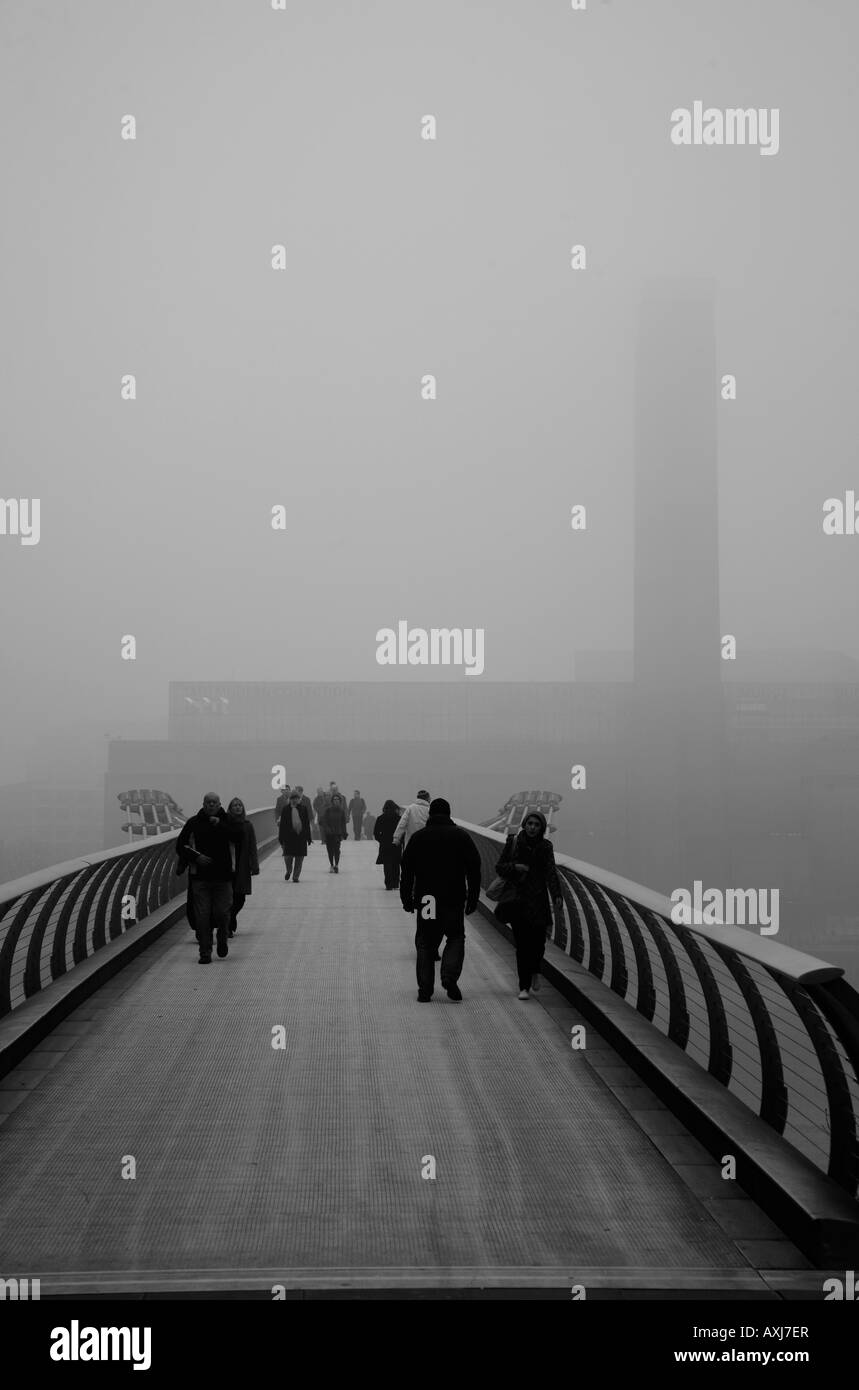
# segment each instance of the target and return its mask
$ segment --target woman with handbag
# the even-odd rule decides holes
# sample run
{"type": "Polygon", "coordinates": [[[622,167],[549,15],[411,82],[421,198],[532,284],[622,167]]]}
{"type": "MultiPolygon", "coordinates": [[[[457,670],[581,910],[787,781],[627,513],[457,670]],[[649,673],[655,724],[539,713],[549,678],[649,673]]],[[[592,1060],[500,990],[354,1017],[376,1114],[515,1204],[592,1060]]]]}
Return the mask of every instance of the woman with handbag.
{"type": "Polygon", "coordinates": [[[515,939],[520,1001],[530,999],[530,990],[538,991],[540,966],[544,955],[546,935],[552,923],[551,897],[557,914],[562,911],[562,899],[552,843],[546,838],[547,820],[540,811],[528,812],[518,834],[509,836],[495,871],[504,886],[497,898],[496,919],[510,925],[515,939]]]}

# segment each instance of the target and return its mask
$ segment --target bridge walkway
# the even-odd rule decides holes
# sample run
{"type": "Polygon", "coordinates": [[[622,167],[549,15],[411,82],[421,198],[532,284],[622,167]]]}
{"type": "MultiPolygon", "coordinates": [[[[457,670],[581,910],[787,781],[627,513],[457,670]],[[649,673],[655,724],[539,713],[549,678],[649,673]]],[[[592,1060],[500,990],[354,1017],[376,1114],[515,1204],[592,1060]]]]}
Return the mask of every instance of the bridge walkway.
{"type": "Polygon", "coordinates": [[[766,1269],[809,1269],[807,1262],[733,1182],[722,1182],[716,1163],[590,1029],[585,1052],[569,1046],[576,1012],[550,987],[526,1003],[518,1001],[511,949],[485,919],[468,918],[462,1003],[450,1002],[439,987],[430,1006],[417,1004],[412,923],[374,865],[375,844],[347,842],[336,877],[315,843],[299,885],[284,882],[280,857],[265,859],[227,957],[202,968],[185,921],[170,930],[77,1010],[0,1083],[0,1271],[42,1278],[42,1296],[235,1290],[287,1291],[502,1288],[512,1290],[644,1288],[676,1293],[774,1296],[766,1269]],[[283,1028],[284,1048],[271,1046],[277,1028],[283,1028]]]}

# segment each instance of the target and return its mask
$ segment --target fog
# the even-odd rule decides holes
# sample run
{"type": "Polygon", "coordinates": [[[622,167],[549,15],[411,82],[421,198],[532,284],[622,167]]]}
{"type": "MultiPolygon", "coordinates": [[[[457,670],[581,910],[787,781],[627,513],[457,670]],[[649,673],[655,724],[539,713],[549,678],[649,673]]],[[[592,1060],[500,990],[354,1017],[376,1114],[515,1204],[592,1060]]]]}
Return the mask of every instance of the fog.
{"type": "MultiPolygon", "coordinates": [[[[739,669],[756,652],[785,653],[825,687],[832,656],[859,660],[856,537],[824,534],[823,506],[855,486],[858,286],[853,95],[859,14],[852,0],[591,0],[583,13],[558,0],[435,0],[289,5],[100,0],[75,7],[7,2],[1,11],[3,498],[40,498],[38,545],[0,534],[0,779],[7,788],[51,778],[74,753],[82,785],[105,774],[107,739],[165,739],[169,682],[565,682],[582,675],[577,653],[632,652],[645,594],[635,551],[675,558],[682,590],[699,547],[685,507],[635,516],[636,491],[660,476],[658,430],[645,444],[657,473],[641,472],[642,307],[656,295],[703,294],[712,340],[712,404],[702,406],[683,443],[693,468],[702,463],[693,433],[713,429],[710,511],[696,521],[712,543],[717,608],[701,617],[716,644],[710,679],[735,680],[717,639],[732,634],[739,669]],[[485,667],[470,678],[461,667],[379,666],[376,633],[405,620],[412,628],[483,628],[485,667]],[[704,105],[780,110],[780,147],[677,147],[670,138],[672,110],[704,105]],[[571,507],[586,506],[587,529],[571,530],[571,507]],[[571,268],[571,246],[586,248],[586,267],[571,268]],[[121,139],[122,118],[133,115],[137,139],[121,139]],[[136,399],[122,399],[122,377],[135,376],[136,399]],[[722,399],[721,381],[736,377],[736,399],[722,399]],[[422,381],[436,376],[437,399],[423,399],[422,381]],[[272,269],[272,247],[285,247],[284,270],[272,269]],[[285,529],[272,529],[272,507],[284,506],[285,529]],[[433,115],[436,138],[422,139],[422,119],[433,115]]],[[[663,887],[663,878],[696,868],[683,849],[617,837],[611,867],[663,887]]],[[[779,769],[809,755],[786,735],[759,770],[756,834],[778,818],[779,769]]],[[[656,365],[666,439],[688,410],[677,375],[687,349],[668,336],[656,365]]],[[[737,864],[721,841],[737,790],[726,773],[705,831],[715,873],[737,864]]],[[[825,764],[827,779],[841,773],[834,825],[856,810],[859,767],[825,764]]],[[[689,690],[663,681],[657,701],[663,731],[689,713],[689,690]]],[[[839,904],[853,893],[854,873],[823,844],[839,904]]],[[[651,735],[619,748],[611,776],[623,779],[651,735]]],[[[688,798],[702,769],[671,769],[674,802],[688,798]]],[[[555,788],[570,795],[573,750],[559,753],[555,788]]],[[[724,744],[710,748],[710,768],[725,765],[724,744]]]]}

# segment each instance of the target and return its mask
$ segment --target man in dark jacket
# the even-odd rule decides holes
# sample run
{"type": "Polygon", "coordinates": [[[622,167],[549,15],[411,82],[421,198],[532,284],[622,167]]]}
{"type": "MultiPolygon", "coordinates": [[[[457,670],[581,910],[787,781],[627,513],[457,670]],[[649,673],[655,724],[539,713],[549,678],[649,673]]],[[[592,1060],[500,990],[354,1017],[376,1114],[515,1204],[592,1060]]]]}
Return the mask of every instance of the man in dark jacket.
{"type": "Polygon", "coordinates": [[[367,808],[366,803],[361,795],[359,790],[356,789],[348,807],[348,816],[351,818],[353,826],[353,836],[355,840],[360,840],[362,828],[363,818],[367,808]]]}
{"type": "Polygon", "coordinates": [[[306,807],[297,786],[291,794],[289,801],[281,817],[278,835],[285,862],[285,881],[299,882],[303,861],[307,854],[308,847],[312,842],[312,833],[306,807]]]}
{"type": "Polygon", "coordinates": [[[299,793],[300,799],[306,810],[309,824],[312,827],[314,812],[313,805],[309,796],[305,793],[302,785],[296,784],[295,790],[299,793]]]}
{"type": "Polygon", "coordinates": [[[400,895],[405,912],[417,911],[416,935],[418,1002],[429,1002],[434,992],[436,955],[443,936],[446,940],[440,968],[441,984],[451,999],[460,1000],[462,996],[457,983],[463,969],[465,937],[464,916],[476,911],[481,883],[481,863],[478,850],[469,834],[453,823],[449,802],[437,797],[430,805],[426,826],[411,836],[402,859],[400,886],[400,895]]]}
{"type": "Polygon", "coordinates": [[[291,790],[289,784],[286,784],[278,797],[275,807],[275,824],[276,832],[279,827],[282,814],[289,802],[290,794],[291,790]]]}
{"type": "Polygon", "coordinates": [[[228,935],[233,892],[232,885],[237,849],[242,833],[240,825],[231,825],[217,794],[208,794],[204,797],[202,809],[183,826],[177,841],[177,854],[181,863],[188,865],[200,953],[199,960],[203,965],[211,962],[213,934],[217,936],[217,951],[219,958],[228,956],[228,935]]]}

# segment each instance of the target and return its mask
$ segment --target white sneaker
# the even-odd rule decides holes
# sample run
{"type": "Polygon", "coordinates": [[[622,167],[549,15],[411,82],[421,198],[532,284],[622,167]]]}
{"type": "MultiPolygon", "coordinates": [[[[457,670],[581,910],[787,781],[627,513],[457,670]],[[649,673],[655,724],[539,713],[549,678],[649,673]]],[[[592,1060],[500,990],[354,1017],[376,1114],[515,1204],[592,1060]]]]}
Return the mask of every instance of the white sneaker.
{"type": "Polygon", "coordinates": [[[531,989],[533,993],[539,992],[540,986],[540,978],[539,974],[535,974],[532,978],[531,985],[531,989]]]}
{"type": "Polygon", "coordinates": [[[518,998],[520,1000],[527,1000],[530,998],[530,994],[527,989],[523,989],[519,991],[518,998]]]}

